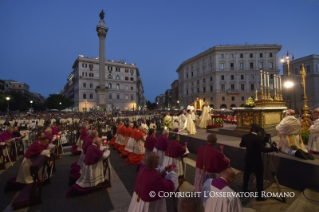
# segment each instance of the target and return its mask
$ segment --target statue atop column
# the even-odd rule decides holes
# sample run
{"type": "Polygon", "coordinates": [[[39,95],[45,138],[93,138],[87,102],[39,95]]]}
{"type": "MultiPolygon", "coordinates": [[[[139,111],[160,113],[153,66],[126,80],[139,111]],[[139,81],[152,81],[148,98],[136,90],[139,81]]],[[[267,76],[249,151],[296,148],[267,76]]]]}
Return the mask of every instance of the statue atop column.
{"type": "Polygon", "coordinates": [[[102,10],[99,15],[100,19],[100,20],[104,20],[104,18],[105,14],[103,10],[102,10]]]}

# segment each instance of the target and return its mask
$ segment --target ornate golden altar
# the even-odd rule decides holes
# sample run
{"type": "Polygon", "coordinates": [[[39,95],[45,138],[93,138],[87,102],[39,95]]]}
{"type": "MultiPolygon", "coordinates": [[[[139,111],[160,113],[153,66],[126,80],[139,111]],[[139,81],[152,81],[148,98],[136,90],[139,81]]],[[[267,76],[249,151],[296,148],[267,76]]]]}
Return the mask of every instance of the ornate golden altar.
{"type": "Polygon", "coordinates": [[[258,100],[258,90],[256,90],[255,102],[255,106],[250,108],[245,107],[241,107],[233,108],[231,109],[236,111],[237,121],[237,126],[236,131],[242,131],[249,132],[252,124],[257,124],[261,126],[267,132],[275,129],[279,122],[282,120],[284,111],[287,110],[286,103],[282,99],[282,90],[281,77],[274,75],[274,92],[273,99],[271,96],[269,82],[269,73],[261,71],[260,79],[261,83],[260,87],[261,95],[261,100],[258,100]]]}

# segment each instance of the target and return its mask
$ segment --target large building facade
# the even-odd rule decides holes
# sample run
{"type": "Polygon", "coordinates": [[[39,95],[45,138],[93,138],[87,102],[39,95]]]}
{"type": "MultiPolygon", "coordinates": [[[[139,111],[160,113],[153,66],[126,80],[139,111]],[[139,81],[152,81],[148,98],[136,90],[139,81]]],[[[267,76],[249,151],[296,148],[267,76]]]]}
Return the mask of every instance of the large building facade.
{"type": "Polygon", "coordinates": [[[215,109],[230,109],[234,107],[242,106],[248,98],[255,95],[255,89],[260,90],[260,69],[270,73],[270,87],[273,88],[273,78],[274,74],[278,75],[280,71],[278,65],[278,53],[281,49],[281,45],[273,44],[257,44],[255,45],[225,45],[215,46],[183,62],[176,71],[178,74],[179,97],[181,106],[186,106],[193,101],[196,109],[201,109],[206,101],[215,109]]]}
{"type": "Polygon", "coordinates": [[[306,73],[306,93],[308,101],[307,103],[309,108],[312,109],[319,107],[319,55],[312,54],[308,56],[289,61],[289,69],[290,75],[288,78],[288,64],[285,62],[283,65],[283,83],[285,84],[286,81],[292,81],[294,85],[289,88],[285,88],[283,95],[283,99],[286,101],[287,107],[294,109],[298,109],[300,113],[304,104],[303,102],[304,92],[303,88],[301,85],[301,81],[300,68],[303,63],[306,73]]]}
{"type": "MultiPolygon", "coordinates": [[[[109,106],[111,103],[112,110],[122,110],[120,111],[129,110],[145,110],[146,100],[144,96],[144,89],[141,77],[138,69],[134,63],[128,64],[123,61],[119,62],[115,61],[105,60],[105,85],[108,89],[107,102],[109,106]]],[[[75,61],[72,67],[73,71],[69,75],[67,79],[67,83],[61,91],[60,93],[74,102],[73,109],[80,112],[98,110],[97,103],[97,94],[95,90],[99,83],[99,62],[98,58],[90,58],[79,56],[75,61]]]]}
{"type": "Polygon", "coordinates": [[[30,91],[30,86],[27,84],[23,82],[19,82],[12,80],[0,80],[0,92],[11,92],[20,93],[25,97],[28,99],[38,103],[44,103],[45,101],[45,96],[44,98],[41,94],[30,91]]]}

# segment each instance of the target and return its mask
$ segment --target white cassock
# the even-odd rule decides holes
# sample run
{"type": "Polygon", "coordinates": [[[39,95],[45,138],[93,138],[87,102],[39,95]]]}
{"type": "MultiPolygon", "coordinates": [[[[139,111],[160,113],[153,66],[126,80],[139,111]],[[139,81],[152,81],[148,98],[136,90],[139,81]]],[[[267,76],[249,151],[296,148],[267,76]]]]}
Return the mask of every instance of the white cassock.
{"type": "Polygon", "coordinates": [[[314,123],[309,129],[310,134],[308,142],[308,146],[307,147],[308,151],[312,151],[319,152],[319,119],[316,119],[314,122],[314,123]]]}
{"type": "Polygon", "coordinates": [[[210,107],[208,106],[204,106],[203,110],[202,111],[201,119],[199,125],[200,128],[206,128],[209,123],[211,119],[210,111],[210,107]]]}
{"type": "Polygon", "coordinates": [[[196,128],[191,116],[191,114],[187,114],[187,120],[186,127],[189,133],[190,134],[192,134],[190,135],[196,134],[196,128]]]}
{"type": "Polygon", "coordinates": [[[301,125],[299,121],[293,116],[288,116],[284,118],[283,118],[281,122],[276,126],[276,130],[278,131],[280,139],[279,144],[282,148],[281,147],[281,151],[287,154],[294,156],[296,151],[291,148],[291,146],[297,146],[297,148],[302,150],[306,153],[309,153],[308,152],[305,147],[301,137],[300,135],[301,129],[301,125]]]}
{"type": "MultiPolygon", "coordinates": [[[[191,117],[193,121],[195,120],[196,116],[195,116],[195,109],[194,106],[191,106],[189,105],[187,106],[187,110],[193,111],[193,113],[191,113],[191,117]],[[193,110],[194,110],[194,111],[193,110]]],[[[188,115],[188,114],[187,114],[188,115]]]]}
{"type": "Polygon", "coordinates": [[[125,148],[125,151],[132,152],[134,151],[134,147],[136,142],[135,139],[135,138],[130,137],[125,148]]]}
{"type": "MultiPolygon", "coordinates": [[[[166,202],[165,198],[160,199],[155,201],[148,202],[144,202],[141,198],[138,203],[137,200],[136,202],[138,196],[137,195],[135,191],[134,191],[130,204],[128,211],[129,212],[165,212],[167,211],[166,206],[166,202]]],[[[175,190],[178,188],[178,178],[177,174],[173,171],[170,171],[165,177],[165,179],[171,180],[174,184],[175,190]]],[[[161,174],[164,170],[166,168],[162,167],[161,168],[157,168],[157,171],[161,174]]]]}
{"type": "MultiPolygon", "coordinates": [[[[103,171],[103,160],[110,156],[110,151],[108,150],[106,150],[100,160],[96,163],[92,165],[85,165],[83,162],[81,177],[77,180],[76,184],[83,188],[88,187],[93,187],[99,184],[99,183],[103,183],[105,181],[105,177],[103,171]]],[[[101,148],[103,148],[102,145],[101,148]]]]}
{"type": "Polygon", "coordinates": [[[173,130],[177,128],[179,128],[179,117],[177,116],[173,116],[172,119],[172,128],[173,130]]]}
{"type": "Polygon", "coordinates": [[[185,115],[186,114],[181,114],[179,117],[179,131],[185,129],[186,127],[186,123],[187,119],[185,115]]]}
{"type": "Polygon", "coordinates": [[[241,212],[243,211],[241,203],[239,198],[235,196],[235,197],[210,197],[209,195],[209,191],[211,195],[212,196],[215,194],[212,192],[230,192],[235,193],[229,186],[225,186],[224,188],[220,190],[217,188],[211,185],[213,179],[208,179],[204,184],[202,189],[202,193],[201,195],[203,204],[206,212],[216,211],[221,212],[241,212]]]}
{"type": "MultiPolygon", "coordinates": [[[[17,176],[16,181],[17,182],[25,184],[29,184],[34,182],[30,172],[30,167],[32,164],[34,160],[36,160],[37,159],[33,157],[31,158],[24,158],[23,160],[17,176]]],[[[50,156],[50,150],[43,150],[40,154],[40,155],[44,155],[48,157],[50,156]]],[[[43,165],[39,171],[38,170],[39,179],[42,179],[42,174],[43,167],[43,165]]],[[[44,176],[43,177],[45,178],[47,177],[47,173],[46,170],[43,172],[44,176]]]]}

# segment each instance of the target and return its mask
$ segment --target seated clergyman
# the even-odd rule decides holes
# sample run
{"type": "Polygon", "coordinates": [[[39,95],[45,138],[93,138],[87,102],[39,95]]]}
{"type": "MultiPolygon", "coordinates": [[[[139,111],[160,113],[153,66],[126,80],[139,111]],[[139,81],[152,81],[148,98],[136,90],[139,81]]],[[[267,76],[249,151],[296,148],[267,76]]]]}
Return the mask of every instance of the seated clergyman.
{"type": "Polygon", "coordinates": [[[94,137],[93,144],[88,147],[84,160],[84,164],[83,164],[81,177],[77,180],[76,185],[77,183],[80,187],[85,188],[93,187],[105,181],[105,177],[103,171],[103,159],[107,158],[110,154],[110,151],[107,149],[101,150],[102,139],[98,137],[94,137]]]}
{"type": "Polygon", "coordinates": [[[278,125],[276,126],[276,130],[278,131],[280,139],[279,146],[280,150],[284,153],[307,160],[307,159],[314,160],[314,157],[310,154],[309,154],[307,149],[305,147],[302,139],[300,134],[301,132],[301,126],[300,121],[293,115],[295,115],[295,111],[291,109],[287,110],[286,115],[278,125]]]}
{"type": "MultiPolygon", "coordinates": [[[[30,172],[30,165],[31,167],[33,161],[38,157],[35,156],[44,155],[49,157],[50,155],[50,151],[51,147],[46,147],[46,150],[45,147],[49,142],[49,138],[45,137],[41,137],[38,141],[33,142],[29,147],[24,155],[24,159],[23,160],[17,176],[16,181],[17,182],[25,184],[33,183],[33,179],[30,172]]],[[[47,177],[45,170],[44,172],[45,176],[43,176],[44,178],[47,177]]],[[[42,173],[42,171],[38,171],[39,175],[42,173]]],[[[42,177],[40,176],[39,176],[40,180],[42,177]]]]}

